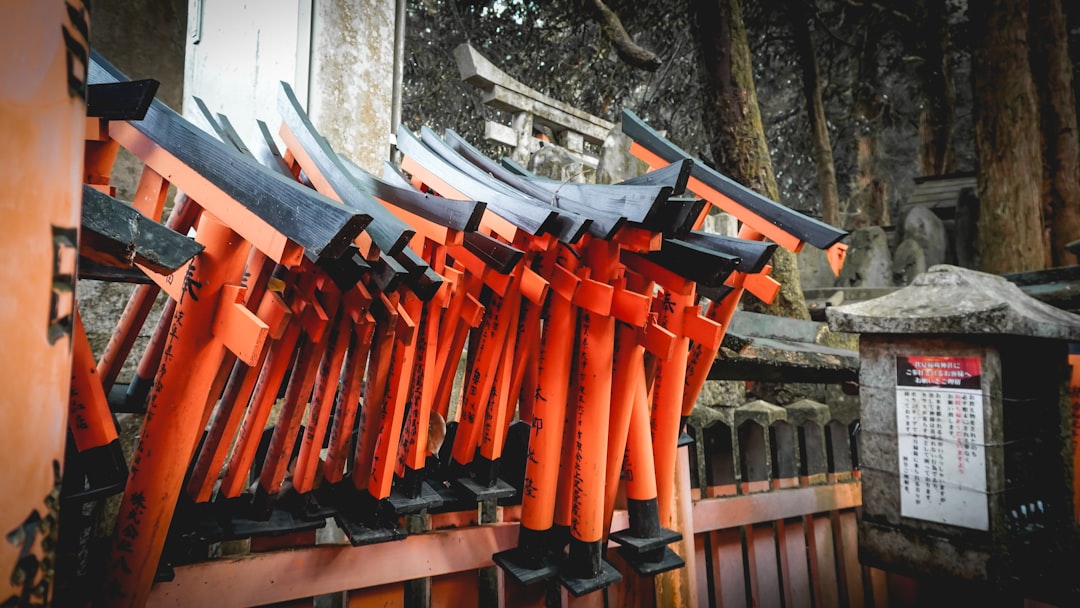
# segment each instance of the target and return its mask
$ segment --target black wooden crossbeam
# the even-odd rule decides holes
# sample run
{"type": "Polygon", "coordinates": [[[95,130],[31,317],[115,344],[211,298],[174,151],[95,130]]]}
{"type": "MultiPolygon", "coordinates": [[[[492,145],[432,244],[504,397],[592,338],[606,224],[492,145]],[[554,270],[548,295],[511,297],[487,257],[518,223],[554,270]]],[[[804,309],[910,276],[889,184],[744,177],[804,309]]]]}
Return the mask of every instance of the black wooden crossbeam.
{"type": "Polygon", "coordinates": [[[393,255],[401,251],[416,233],[384,207],[369,194],[358,189],[349,172],[325,139],[318,132],[299,103],[291,87],[286,82],[280,82],[278,109],[285,123],[307,153],[319,171],[334,190],[344,205],[373,217],[366,231],[380,251],[393,255]]]}
{"type": "MultiPolygon", "coordinates": [[[[513,269],[523,256],[524,252],[481,232],[467,231],[463,235],[463,245],[465,249],[482,261],[486,266],[490,267],[500,274],[508,274],[513,269]]],[[[382,181],[388,185],[412,192],[418,192],[398,170],[395,166],[386,161],[383,166],[383,172],[382,181]]],[[[437,197],[437,200],[451,203],[455,201],[437,197]]]]}
{"type": "MultiPolygon", "coordinates": [[[[143,120],[130,122],[131,126],[171,155],[197,172],[224,194],[252,212],[282,235],[304,248],[305,254],[313,259],[341,257],[371,219],[369,215],[351,210],[282,176],[268,170],[204,133],[158,100],[154,100],[143,120]]],[[[128,78],[93,50],[87,78],[91,84],[123,82],[128,78]]]]}
{"type": "Polygon", "coordinates": [[[485,187],[460,171],[426,146],[402,124],[397,131],[397,148],[404,154],[466,196],[485,202],[491,210],[520,229],[534,235],[538,235],[551,232],[558,220],[558,215],[555,210],[530,204],[520,197],[516,197],[485,187]]]}
{"type": "Polygon", "coordinates": [[[83,185],[80,241],[80,254],[99,263],[120,267],[129,267],[134,263],[138,263],[158,273],[171,274],[190,260],[203,249],[202,245],[142,215],[139,211],[124,203],[111,197],[88,185],[83,185]]]}
{"type": "Polygon", "coordinates": [[[760,272],[770,260],[777,247],[775,243],[734,238],[698,231],[693,231],[680,237],[683,241],[712,251],[737,257],[739,261],[734,268],[742,273],[753,274],[760,272]]]}
{"type": "MultiPolygon", "coordinates": [[[[527,205],[542,209],[550,209],[556,213],[550,232],[562,241],[570,243],[576,242],[587,230],[596,235],[609,233],[615,228],[606,223],[603,227],[594,231],[590,231],[592,220],[570,209],[564,209],[554,205],[545,200],[538,199],[516,190],[497,180],[482,171],[455,152],[433,131],[425,126],[421,128],[421,142],[430,150],[466,177],[461,183],[465,188],[474,189],[479,186],[488,192],[500,193],[510,198],[518,200],[518,204],[527,205]]],[[[471,196],[468,191],[462,191],[471,196]]]]}
{"type": "Polygon", "coordinates": [[[478,228],[486,207],[485,203],[469,200],[448,199],[417,191],[409,185],[405,187],[387,182],[367,172],[347,159],[341,159],[357,186],[372,196],[439,225],[456,230],[468,232],[478,228]]]}
{"type": "Polygon", "coordinates": [[[87,116],[112,120],[142,120],[148,110],[159,87],[159,81],[152,79],[143,79],[133,81],[91,84],[87,88],[87,116]]]}
{"type": "MultiPolygon", "coordinates": [[[[691,175],[702,182],[797,238],[823,250],[827,249],[845,237],[847,233],[828,224],[801,214],[746,188],[696,159],[692,159],[691,175]]],[[[692,157],[658,133],[630,110],[623,109],[622,130],[636,142],[669,163],[681,161],[692,157]]]]}
{"type": "Polygon", "coordinates": [[[687,279],[706,287],[717,287],[723,284],[740,262],[738,257],[713,250],[677,239],[664,239],[660,250],[646,253],[645,257],[665,268],[687,279]]]}
{"type": "Polygon", "coordinates": [[[671,191],[662,187],[624,187],[596,184],[583,184],[575,182],[559,182],[554,180],[526,179],[503,167],[479,151],[454,131],[447,129],[445,133],[446,143],[456,152],[486,173],[516,189],[521,190],[540,200],[550,201],[558,207],[566,207],[590,217],[597,212],[614,217],[621,217],[641,223],[658,206],[663,205],[671,191]]]}

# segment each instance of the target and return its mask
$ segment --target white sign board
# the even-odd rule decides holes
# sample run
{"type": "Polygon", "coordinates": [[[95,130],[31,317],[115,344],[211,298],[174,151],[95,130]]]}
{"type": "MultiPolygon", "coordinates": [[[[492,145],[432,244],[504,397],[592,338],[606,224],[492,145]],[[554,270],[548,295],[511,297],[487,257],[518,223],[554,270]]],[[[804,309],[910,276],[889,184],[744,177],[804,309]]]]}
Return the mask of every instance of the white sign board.
{"type": "Polygon", "coordinates": [[[984,415],[981,382],[981,360],[977,357],[899,356],[897,360],[897,389],[896,408],[902,516],[980,530],[988,530],[988,500],[986,492],[984,415]]]}

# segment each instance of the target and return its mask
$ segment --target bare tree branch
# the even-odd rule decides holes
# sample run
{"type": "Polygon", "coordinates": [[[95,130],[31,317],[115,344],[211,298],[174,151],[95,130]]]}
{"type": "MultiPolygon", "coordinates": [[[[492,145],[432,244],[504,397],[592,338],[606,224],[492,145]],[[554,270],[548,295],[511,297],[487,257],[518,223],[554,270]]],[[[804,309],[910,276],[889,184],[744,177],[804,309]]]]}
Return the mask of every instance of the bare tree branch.
{"type": "Polygon", "coordinates": [[[634,42],[622,24],[617,14],[613,11],[601,0],[587,0],[587,4],[590,9],[592,18],[600,24],[607,37],[611,40],[619,57],[625,62],[631,66],[651,72],[657,70],[662,64],[660,58],[653,52],[640,46],[634,42]]]}

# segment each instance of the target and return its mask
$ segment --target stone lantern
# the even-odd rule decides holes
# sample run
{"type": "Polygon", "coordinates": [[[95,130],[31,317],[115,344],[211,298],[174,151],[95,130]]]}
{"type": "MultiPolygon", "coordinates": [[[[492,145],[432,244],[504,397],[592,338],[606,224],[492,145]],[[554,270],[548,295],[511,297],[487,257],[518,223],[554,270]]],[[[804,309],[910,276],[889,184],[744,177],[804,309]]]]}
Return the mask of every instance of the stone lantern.
{"type": "Polygon", "coordinates": [[[918,277],[909,287],[873,300],[828,310],[830,329],[860,334],[861,464],[864,502],[859,527],[860,558],[864,564],[907,575],[993,583],[992,588],[1011,588],[1034,598],[1074,593],[1077,548],[1073,500],[1071,420],[1068,393],[1069,369],[1067,363],[1069,342],[1080,341],[1080,317],[1032,299],[1001,277],[941,264],[918,277]]]}

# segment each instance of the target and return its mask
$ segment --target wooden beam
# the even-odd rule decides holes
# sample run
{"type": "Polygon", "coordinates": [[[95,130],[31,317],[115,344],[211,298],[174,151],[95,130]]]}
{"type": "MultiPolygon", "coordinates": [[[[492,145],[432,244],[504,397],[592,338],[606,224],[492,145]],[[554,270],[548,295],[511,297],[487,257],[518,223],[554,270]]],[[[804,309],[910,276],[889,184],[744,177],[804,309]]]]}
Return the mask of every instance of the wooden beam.
{"type": "Polygon", "coordinates": [[[772,491],[740,496],[700,500],[693,505],[693,533],[700,533],[780,520],[811,514],[859,507],[862,503],[861,482],[851,482],[772,491]]]}
{"type": "Polygon", "coordinates": [[[111,197],[88,185],[83,185],[81,222],[82,234],[80,245],[80,254],[102,264],[120,267],[130,267],[135,262],[163,274],[169,274],[184,265],[203,249],[202,245],[144,216],[137,210],[111,197]]]}
{"type": "Polygon", "coordinates": [[[293,550],[254,554],[175,567],[174,580],[155,584],[147,604],[157,606],[255,606],[420,578],[441,575],[493,566],[492,554],[515,546],[518,524],[502,523],[413,535],[396,542],[354,547],[347,545],[324,545],[293,550]]]}

